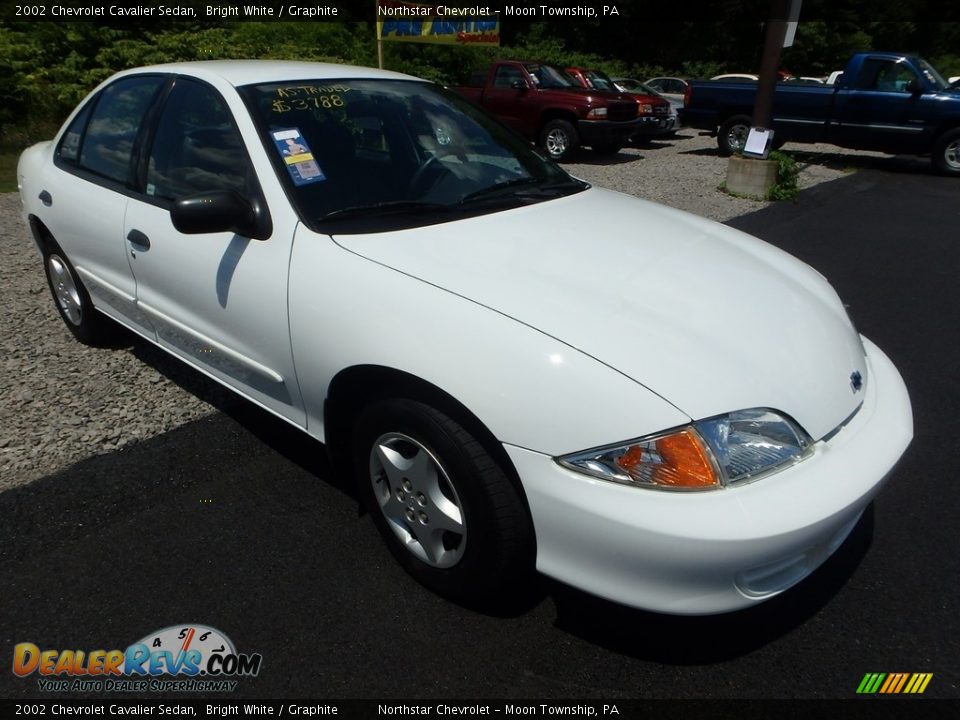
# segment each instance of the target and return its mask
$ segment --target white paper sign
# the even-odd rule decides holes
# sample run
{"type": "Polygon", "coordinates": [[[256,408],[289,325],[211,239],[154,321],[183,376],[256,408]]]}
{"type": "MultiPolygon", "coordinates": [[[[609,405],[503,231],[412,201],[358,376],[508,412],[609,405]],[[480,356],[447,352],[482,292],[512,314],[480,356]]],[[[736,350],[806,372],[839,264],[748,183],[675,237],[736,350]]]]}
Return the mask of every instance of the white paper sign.
{"type": "Polygon", "coordinates": [[[772,141],[773,131],[759,128],[751,128],[749,132],[747,140],[744,147],[744,154],[766,157],[769,145],[772,141]]]}

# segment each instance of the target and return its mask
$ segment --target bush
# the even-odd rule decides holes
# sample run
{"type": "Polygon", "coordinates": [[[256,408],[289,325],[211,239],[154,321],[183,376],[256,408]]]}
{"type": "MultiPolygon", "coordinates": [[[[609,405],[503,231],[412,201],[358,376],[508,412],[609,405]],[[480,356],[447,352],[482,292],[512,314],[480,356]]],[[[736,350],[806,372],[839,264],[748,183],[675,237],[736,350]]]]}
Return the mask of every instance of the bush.
{"type": "Polygon", "coordinates": [[[774,150],[769,155],[769,159],[777,162],[777,183],[768,191],[767,199],[772,201],[781,200],[793,200],[798,191],[798,178],[800,170],[800,166],[794,158],[785,152],[774,150]]]}

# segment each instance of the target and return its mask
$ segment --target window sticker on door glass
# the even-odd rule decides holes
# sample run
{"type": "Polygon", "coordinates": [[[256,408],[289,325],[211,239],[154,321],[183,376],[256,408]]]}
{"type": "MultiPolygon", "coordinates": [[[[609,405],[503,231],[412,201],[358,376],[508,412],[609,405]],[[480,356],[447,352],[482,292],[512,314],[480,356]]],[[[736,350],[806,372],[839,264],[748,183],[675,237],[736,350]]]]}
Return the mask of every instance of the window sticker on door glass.
{"type": "Polygon", "coordinates": [[[281,156],[295,185],[299,186],[325,180],[325,175],[315,160],[305,139],[297,128],[290,128],[271,132],[275,145],[281,156]]]}

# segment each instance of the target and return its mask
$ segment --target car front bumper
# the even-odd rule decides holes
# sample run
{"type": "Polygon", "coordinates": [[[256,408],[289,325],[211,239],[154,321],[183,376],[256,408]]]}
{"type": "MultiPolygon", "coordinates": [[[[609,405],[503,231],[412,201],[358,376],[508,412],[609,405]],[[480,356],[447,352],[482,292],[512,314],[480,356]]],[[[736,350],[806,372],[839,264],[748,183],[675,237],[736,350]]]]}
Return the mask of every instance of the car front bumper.
{"type": "Polygon", "coordinates": [[[631,139],[645,139],[654,138],[675,132],[680,128],[678,117],[675,116],[651,117],[640,124],[631,139]]]}
{"type": "Polygon", "coordinates": [[[536,531],[538,548],[537,567],[544,574],[585,591],[630,606],[677,614],[710,614],[736,610],[774,596],[806,577],[842,544],[909,444],[913,431],[912,412],[906,388],[896,368],[877,347],[864,338],[869,372],[862,406],[849,422],[827,441],[816,442],[812,455],[790,468],[748,484],[713,491],[686,493],[633,488],[588,477],[562,468],[552,457],[510,445],[505,446],[523,482],[536,531]]]}

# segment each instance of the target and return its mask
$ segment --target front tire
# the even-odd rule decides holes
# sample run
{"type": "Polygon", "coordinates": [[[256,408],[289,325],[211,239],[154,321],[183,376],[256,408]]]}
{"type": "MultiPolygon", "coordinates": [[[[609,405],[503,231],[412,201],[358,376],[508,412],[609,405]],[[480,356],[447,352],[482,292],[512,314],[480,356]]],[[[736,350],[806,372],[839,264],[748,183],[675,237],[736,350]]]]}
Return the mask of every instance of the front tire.
{"type": "Polygon", "coordinates": [[[373,404],[361,413],[355,429],[353,455],[360,495],[392,554],[411,576],[438,594],[469,605],[502,604],[504,591],[514,592],[533,573],[533,528],[519,493],[503,469],[476,438],[454,419],[434,408],[412,399],[393,399],[373,404]]]}
{"type": "Polygon", "coordinates": [[[46,279],[58,312],[67,327],[77,340],[85,344],[94,346],[101,345],[109,339],[108,319],[95,310],[87,291],[66,255],[55,241],[49,238],[43,256],[46,279]]]}
{"type": "Polygon", "coordinates": [[[736,153],[741,153],[746,143],[752,121],[750,117],[743,115],[736,115],[729,118],[720,125],[717,137],[719,156],[728,157],[736,153]]]}
{"type": "Polygon", "coordinates": [[[541,132],[539,142],[541,146],[552,160],[557,161],[566,160],[576,151],[580,144],[579,136],[575,126],[566,120],[556,119],[546,123],[541,132]]]}
{"type": "Polygon", "coordinates": [[[960,128],[955,128],[944,133],[935,141],[931,158],[935,169],[942,174],[954,176],[960,176],[960,128]]]}

